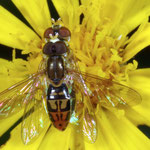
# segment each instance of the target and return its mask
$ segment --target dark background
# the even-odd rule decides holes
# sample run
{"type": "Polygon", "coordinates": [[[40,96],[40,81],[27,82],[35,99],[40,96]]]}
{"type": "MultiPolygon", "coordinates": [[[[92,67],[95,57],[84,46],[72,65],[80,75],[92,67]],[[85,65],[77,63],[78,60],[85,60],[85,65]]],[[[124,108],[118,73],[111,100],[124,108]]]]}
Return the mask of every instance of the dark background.
{"type": "MultiPolygon", "coordinates": [[[[133,59],[129,60],[129,62],[132,62],[133,60],[134,59],[138,61],[138,68],[150,68],[150,46],[149,46],[145,48],[134,57],[133,59]]],[[[0,5],[1,5],[11,12],[13,14],[19,18],[21,20],[27,25],[31,28],[32,28],[26,20],[22,15],[11,1],[12,0],[0,0],[0,5]]],[[[0,44],[0,58],[5,58],[3,59],[11,60],[12,58],[12,48],[5,46],[0,44]]],[[[12,130],[21,122],[22,118],[20,118],[10,129],[0,137],[0,145],[1,145],[5,144],[8,139],[9,139],[11,130],[12,130]]],[[[47,0],[50,10],[52,18],[58,19],[59,17],[59,16],[56,10],[51,1],[52,0],[47,0]]],[[[139,128],[144,134],[150,138],[150,128],[145,125],[140,125],[139,128]]],[[[16,50],[16,54],[17,58],[21,58],[26,59],[28,55],[22,55],[20,50],[16,50]]],[[[130,37],[136,30],[138,27],[136,29],[131,32],[128,36],[130,37]]]]}

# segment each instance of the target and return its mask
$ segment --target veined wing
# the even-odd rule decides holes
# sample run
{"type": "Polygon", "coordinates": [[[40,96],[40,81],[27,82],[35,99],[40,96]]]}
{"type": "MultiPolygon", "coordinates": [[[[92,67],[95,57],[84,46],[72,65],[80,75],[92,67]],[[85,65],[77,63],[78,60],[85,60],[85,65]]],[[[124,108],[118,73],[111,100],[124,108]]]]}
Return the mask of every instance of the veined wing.
{"type": "Polygon", "coordinates": [[[82,130],[84,137],[85,140],[90,143],[94,143],[96,141],[97,137],[97,131],[98,133],[97,127],[96,118],[94,114],[90,113],[89,112],[87,108],[84,108],[83,113],[82,126],[82,130]]]}
{"type": "MultiPolygon", "coordinates": [[[[83,116],[81,120],[82,127],[82,131],[86,140],[92,143],[96,142],[97,132],[98,132],[96,126],[96,119],[94,114],[96,109],[95,109],[98,104],[99,104],[105,107],[116,107],[120,109],[122,109],[126,107],[127,106],[133,106],[139,104],[141,101],[141,97],[136,91],[131,88],[110,80],[98,77],[98,76],[93,75],[84,73],[84,72],[75,71],[70,69],[68,69],[68,70],[74,79],[74,81],[78,83],[80,87],[79,88],[81,93],[82,91],[84,99],[83,101],[79,101],[77,100],[78,103],[76,104],[77,114],[78,114],[79,109],[77,109],[79,105],[80,108],[83,102],[82,112],[83,116]]],[[[80,116],[82,115],[77,115],[80,116]]]]}
{"type": "Polygon", "coordinates": [[[0,93],[0,119],[5,119],[3,118],[8,117],[12,115],[16,112],[17,112],[25,105],[27,97],[27,93],[31,90],[32,86],[34,80],[30,77],[16,84],[0,93]]]}
{"type": "Polygon", "coordinates": [[[77,123],[80,127],[79,126],[79,131],[82,132],[83,135],[85,140],[90,143],[94,143],[96,141],[97,137],[97,131],[98,133],[96,119],[94,112],[94,109],[90,100],[90,94],[89,94],[84,82],[82,78],[81,79],[79,74],[72,73],[72,75],[71,75],[74,81],[74,85],[76,96],[75,114],[75,115],[71,116],[74,118],[70,120],[78,120],[78,123],[77,123]]]}
{"type": "Polygon", "coordinates": [[[49,119],[47,114],[47,110],[45,102],[46,98],[47,88],[48,90],[49,81],[45,75],[44,71],[38,73],[33,75],[26,79],[16,84],[11,87],[0,93],[0,119],[2,119],[10,116],[19,111],[23,107],[25,108],[23,117],[22,128],[22,139],[25,144],[27,144],[35,140],[47,125],[48,127],[49,119]]]}
{"type": "Polygon", "coordinates": [[[29,94],[30,93],[32,92],[32,88],[36,78],[44,73],[45,72],[39,72],[41,73],[34,74],[28,78],[24,80],[19,82],[16,84],[5,90],[0,93],[0,119],[3,119],[12,115],[16,112],[17,112],[27,103],[29,94]]]}
{"type": "Polygon", "coordinates": [[[37,139],[39,135],[43,130],[49,126],[50,121],[47,113],[46,100],[46,92],[49,83],[47,81],[46,77],[42,77],[34,84],[37,85],[33,87],[33,91],[35,91],[31,93],[29,97],[29,101],[27,104],[25,108],[23,120],[22,125],[22,139],[24,143],[24,144],[28,144],[32,142],[37,139]]]}
{"type": "Polygon", "coordinates": [[[86,84],[87,88],[89,92],[91,102],[94,108],[98,103],[102,105],[102,106],[111,107],[116,107],[122,109],[126,107],[124,106],[133,106],[139,104],[141,101],[142,100],[140,94],[133,89],[129,87],[118,83],[108,79],[102,78],[99,77],[94,75],[88,74],[82,72],[82,77],[86,84]]]}

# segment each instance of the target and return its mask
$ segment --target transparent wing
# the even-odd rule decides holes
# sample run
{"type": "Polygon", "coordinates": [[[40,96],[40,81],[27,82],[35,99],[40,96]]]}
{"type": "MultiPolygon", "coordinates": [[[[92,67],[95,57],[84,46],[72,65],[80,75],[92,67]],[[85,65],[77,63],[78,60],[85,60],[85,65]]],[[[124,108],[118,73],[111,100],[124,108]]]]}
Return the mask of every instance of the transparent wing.
{"type": "Polygon", "coordinates": [[[69,70],[73,75],[74,73],[74,77],[79,79],[78,80],[79,84],[82,83],[84,91],[89,98],[88,98],[90,102],[89,102],[93,107],[94,108],[98,105],[96,104],[101,104],[102,106],[111,107],[116,107],[122,109],[123,109],[127,106],[133,106],[138,104],[141,103],[142,100],[140,94],[133,89],[129,87],[118,83],[108,79],[103,78],[93,75],[82,72],[75,71],[71,70],[69,70]]]}
{"type": "Polygon", "coordinates": [[[90,143],[94,143],[96,141],[97,135],[98,129],[97,131],[96,118],[94,113],[94,109],[92,105],[90,94],[86,85],[85,81],[84,81],[79,69],[76,58],[74,57],[73,53],[71,53],[69,54],[67,62],[69,65],[66,64],[67,68],[67,71],[71,78],[70,79],[68,78],[69,81],[72,81],[73,79],[76,96],[76,102],[75,111],[75,115],[72,116],[71,121],[74,120],[78,120],[78,123],[81,128],[79,127],[80,132],[82,132],[83,136],[86,141],[90,143]]]}
{"type": "Polygon", "coordinates": [[[0,93],[0,119],[3,119],[12,115],[22,109],[23,106],[25,106],[28,100],[28,96],[29,94],[32,90],[33,85],[37,77],[43,75],[45,71],[41,71],[36,74],[34,74],[28,78],[24,80],[19,82],[16,84],[5,90],[0,93]]]}
{"type": "MultiPolygon", "coordinates": [[[[24,113],[25,114],[23,119],[22,126],[22,132],[21,130],[22,135],[22,139],[25,145],[31,143],[36,140],[42,131],[49,126],[50,121],[48,116],[45,103],[45,99],[41,100],[36,100],[38,99],[33,98],[29,104],[27,106],[24,113]]],[[[39,93],[39,91],[35,92],[38,93],[39,93]]]]}
{"type": "Polygon", "coordinates": [[[30,77],[16,84],[5,90],[0,93],[0,119],[5,119],[3,118],[8,117],[12,115],[16,112],[17,112],[25,105],[27,97],[27,93],[32,89],[32,85],[34,80],[33,77],[30,77]]]}
{"type": "Polygon", "coordinates": [[[23,120],[22,125],[22,139],[25,144],[28,144],[32,142],[37,139],[40,133],[47,127],[48,127],[50,122],[49,119],[47,111],[46,102],[46,96],[47,90],[49,83],[45,76],[41,76],[38,78],[36,78],[36,80],[34,83],[32,91],[29,95],[28,99],[29,99],[27,104],[25,108],[23,120]]]}
{"type": "Polygon", "coordinates": [[[45,103],[46,95],[49,83],[49,81],[45,75],[45,71],[41,71],[36,74],[34,74],[28,78],[16,84],[0,93],[0,119],[3,119],[10,116],[19,111],[24,107],[25,108],[23,117],[22,128],[22,138],[24,143],[26,144],[32,141],[38,137],[37,135],[40,134],[46,125],[48,125],[49,119],[47,115],[47,109],[45,103]]]}
{"type": "Polygon", "coordinates": [[[82,130],[84,137],[85,140],[90,143],[94,143],[96,141],[97,137],[97,131],[98,133],[97,127],[95,115],[88,112],[88,109],[84,108],[84,113],[82,123],[82,130]]]}
{"type": "Polygon", "coordinates": [[[127,106],[133,106],[139,104],[141,101],[141,97],[136,91],[131,88],[110,80],[102,78],[89,74],[87,74],[83,72],[76,71],[69,69],[68,70],[69,73],[72,74],[72,78],[74,78],[74,81],[79,85],[78,89],[80,89],[80,92],[83,93],[84,100],[77,101],[76,106],[76,112],[79,119],[82,123],[82,131],[86,140],[89,142],[94,143],[96,140],[98,129],[97,131],[96,125],[95,110],[97,109],[95,109],[98,105],[99,104],[105,107],[116,107],[120,109],[124,109],[127,106]],[[82,109],[83,111],[80,110],[82,109]]]}
{"type": "Polygon", "coordinates": [[[74,86],[76,94],[76,100],[75,111],[75,115],[73,114],[71,119],[71,123],[75,123],[75,124],[81,126],[79,127],[80,133],[81,131],[83,135],[85,140],[90,143],[94,143],[96,141],[97,135],[98,130],[97,132],[96,118],[95,116],[93,107],[91,102],[90,101],[90,96],[87,90],[84,86],[85,86],[83,80],[76,74],[72,74],[72,77],[74,81],[74,86]],[[78,120],[78,123],[76,124],[75,121],[78,120]]]}
{"type": "Polygon", "coordinates": [[[99,102],[102,106],[111,107],[116,107],[122,109],[126,107],[127,106],[133,106],[139,104],[141,101],[142,100],[140,94],[133,89],[124,85],[112,81],[108,79],[100,78],[100,77],[89,74],[82,73],[83,80],[84,80],[86,84],[89,91],[90,95],[91,102],[94,108],[99,102]]]}

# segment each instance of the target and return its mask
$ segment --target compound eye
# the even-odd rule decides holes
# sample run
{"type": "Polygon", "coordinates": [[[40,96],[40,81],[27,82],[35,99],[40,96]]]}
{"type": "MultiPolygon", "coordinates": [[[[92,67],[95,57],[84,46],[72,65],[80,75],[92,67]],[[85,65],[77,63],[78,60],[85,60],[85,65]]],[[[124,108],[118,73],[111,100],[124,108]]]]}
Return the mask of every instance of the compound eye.
{"type": "Polygon", "coordinates": [[[61,39],[66,39],[70,37],[71,36],[71,32],[69,31],[70,30],[65,27],[61,27],[58,32],[60,40],[61,39]]]}
{"type": "Polygon", "coordinates": [[[50,28],[46,29],[44,33],[44,38],[50,38],[49,34],[50,36],[50,34],[54,35],[54,31],[51,26],[50,28]]]}

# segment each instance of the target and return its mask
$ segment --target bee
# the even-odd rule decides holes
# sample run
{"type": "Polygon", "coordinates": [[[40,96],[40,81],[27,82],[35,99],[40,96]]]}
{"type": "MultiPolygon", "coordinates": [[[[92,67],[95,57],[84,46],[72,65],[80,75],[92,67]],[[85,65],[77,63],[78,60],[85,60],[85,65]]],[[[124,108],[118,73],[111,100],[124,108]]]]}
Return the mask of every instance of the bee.
{"type": "Polygon", "coordinates": [[[69,46],[68,41],[70,40],[71,34],[68,28],[57,24],[53,24],[52,27],[48,28],[44,33],[45,44],[42,49],[42,53],[43,59],[40,64],[37,73],[31,75],[26,79],[16,84],[5,90],[0,93],[0,119],[6,118],[16,113],[24,107],[24,110],[21,133],[22,133],[22,138],[24,143],[27,144],[35,140],[42,131],[46,125],[50,121],[53,126],[59,130],[63,131],[67,128],[68,124],[74,124],[81,127],[81,131],[86,139],[91,143],[95,143],[97,136],[97,125],[95,113],[96,108],[100,105],[107,108],[112,107],[123,109],[127,106],[133,106],[141,102],[141,98],[139,94],[134,90],[129,87],[120,84],[109,79],[101,78],[97,76],[80,71],[78,66],[77,61],[72,51],[69,46]]]}

